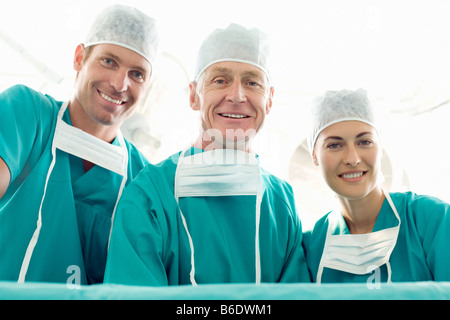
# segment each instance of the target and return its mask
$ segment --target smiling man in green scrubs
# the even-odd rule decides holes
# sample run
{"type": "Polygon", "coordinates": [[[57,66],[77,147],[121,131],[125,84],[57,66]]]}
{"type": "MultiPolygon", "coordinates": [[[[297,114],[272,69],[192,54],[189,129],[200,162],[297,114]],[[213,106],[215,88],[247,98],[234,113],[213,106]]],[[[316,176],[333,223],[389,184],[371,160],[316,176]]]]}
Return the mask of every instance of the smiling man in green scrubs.
{"type": "Polygon", "coordinates": [[[153,286],[218,283],[310,282],[302,246],[302,228],[295,206],[293,192],[290,185],[259,167],[259,157],[251,150],[251,139],[260,129],[272,106],[273,89],[268,70],[268,40],[265,34],[258,29],[249,29],[232,23],[227,29],[217,29],[206,38],[199,51],[196,78],[190,85],[190,102],[192,109],[199,112],[202,124],[199,137],[190,147],[155,166],[149,164],[126,189],[119,205],[113,230],[105,275],[105,282],[153,286]]]}
{"type": "Polygon", "coordinates": [[[0,94],[0,221],[0,280],[17,281],[66,282],[70,276],[76,276],[78,284],[102,283],[113,213],[123,189],[148,162],[133,145],[124,139],[119,129],[122,122],[132,114],[149,86],[158,40],[154,19],[133,8],[117,5],[106,8],[97,18],[91,28],[85,43],[78,45],[75,52],[74,68],[77,72],[74,94],[70,101],[64,103],[21,85],[11,87],[0,94]]]}

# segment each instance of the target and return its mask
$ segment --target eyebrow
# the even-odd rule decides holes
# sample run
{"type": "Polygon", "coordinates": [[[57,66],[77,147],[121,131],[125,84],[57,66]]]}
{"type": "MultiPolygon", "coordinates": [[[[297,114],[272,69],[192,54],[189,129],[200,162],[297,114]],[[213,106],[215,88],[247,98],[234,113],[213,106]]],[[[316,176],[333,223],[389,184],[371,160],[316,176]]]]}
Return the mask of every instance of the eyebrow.
{"type": "MultiPolygon", "coordinates": [[[[331,140],[340,140],[338,141],[345,140],[341,137],[337,136],[331,136],[326,138],[325,137],[324,141],[331,140]]],[[[369,134],[372,134],[372,132],[361,132],[363,133],[359,133],[356,137],[357,138],[359,138],[369,134]]]]}
{"type": "Polygon", "coordinates": [[[230,74],[231,73],[231,69],[227,68],[220,67],[216,67],[210,70],[212,71],[209,71],[213,74],[222,73],[230,74]]]}
{"type": "Polygon", "coordinates": [[[250,77],[258,77],[262,78],[266,75],[263,73],[260,74],[252,71],[247,71],[249,72],[245,72],[243,75],[243,76],[250,77]]]}
{"type": "MultiPolygon", "coordinates": [[[[116,55],[108,51],[106,51],[101,54],[104,56],[108,56],[113,59],[117,61],[118,63],[122,63],[122,60],[116,55]]],[[[137,70],[145,74],[149,74],[149,70],[141,66],[135,65],[136,66],[132,66],[131,69],[137,70]]]]}
{"type": "MultiPolygon", "coordinates": [[[[232,72],[232,70],[228,68],[222,67],[217,67],[212,69],[211,68],[211,73],[215,75],[215,74],[220,73],[231,74],[232,72]]],[[[246,71],[241,74],[242,77],[258,77],[263,78],[264,76],[264,74],[258,74],[257,72],[251,71],[246,71]]]]}

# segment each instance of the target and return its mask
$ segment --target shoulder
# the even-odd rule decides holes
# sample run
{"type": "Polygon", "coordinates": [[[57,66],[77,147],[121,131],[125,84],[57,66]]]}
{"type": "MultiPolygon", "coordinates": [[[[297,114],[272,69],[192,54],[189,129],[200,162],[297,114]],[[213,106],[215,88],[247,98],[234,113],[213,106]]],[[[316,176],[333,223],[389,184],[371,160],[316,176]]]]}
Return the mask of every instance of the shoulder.
{"type": "Polygon", "coordinates": [[[328,229],[329,220],[329,216],[332,212],[329,212],[326,214],[318,220],[316,222],[312,228],[306,232],[305,233],[305,243],[307,244],[311,243],[322,242],[322,239],[324,239],[328,229]]]}
{"type": "Polygon", "coordinates": [[[425,214],[429,215],[429,213],[437,211],[443,214],[450,214],[448,213],[450,206],[450,204],[436,197],[427,195],[420,195],[413,192],[406,192],[402,193],[390,193],[392,199],[395,205],[399,207],[400,210],[405,210],[413,212],[415,214],[425,214]]]}
{"type": "Polygon", "coordinates": [[[15,85],[3,91],[0,95],[2,101],[18,102],[22,105],[24,104],[43,105],[47,107],[53,108],[57,105],[62,105],[62,102],[57,101],[49,95],[45,95],[26,86],[22,85],[15,85]]]}
{"type": "Polygon", "coordinates": [[[262,178],[266,188],[266,191],[282,199],[288,199],[289,201],[293,199],[293,190],[290,184],[286,181],[272,174],[265,169],[261,168],[262,178]]]}
{"type": "Polygon", "coordinates": [[[16,85],[11,87],[0,93],[0,104],[3,114],[9,114],[10,116],[21,117],[22,119],[33,120],[46,126],[49,125],[46,121],[53,121],[63,103],[54,99],[53,97],[43,94],[23,85],[16,85]]]}
{"type": "Polygon", "coordinates": [[[175,174],[178,157],[175,162],[171,156],[165,160],[157,164],[153,164],[146,162],[145,167],[139,172],[135,178],[132,183],[133,184],[144,190],[152,190],[155,192],[160,191],[161,194],[162,191],[173,192],[173,185],[175,174]]]}
{"type": "Polygon", "coordinates": [[[261,168],[262,179],[264,187],[264,192],[262,200],[268,207],[272,215],[276,216],[278,220],[281,219],[287,219],[297,221],[293,223],[299,223],[299,218],[297,212],[293,190],[290,184],[286,181],[276,176],[261,168]]]}
{"type": "Polygon", "coordinates": [[[166,159],[156,164],[152,165],[148,165],[146,168],[149,175],[153,175],[156,179],[161,180],[161,179],[165,181],[170,182],[172,186],[175,178],[175,174],[178,163],[179,155],[180,157],[181,152],[172,155],[166,159]]]}
{"type": "Polygon", "coordinates": [[[402,220],[404,220],[419,230],[419,232],[434,232],[431,230],[436,230],[442,226],[442,224],[450,224],[450,204],[436,197],[427,195],[420,195],[413,192],[406,192],[404,193],[390,193],[393,202],[402,220]]]}
{"type": "Polygon", "coordinates": [[[120,210],[118,210],[119,215],[126,214],[128,221],[142,216],[142,212],[151,216],[160,223],[167,223],[171,219],[176,219],[177,205],[174,196],[173,189],[173,177],[177,167],[167,160],[157,164],[146,163],[146,165],[126,187],[120,201],[120,210]]]}
{"type": "Polygon", "coordinates": [[[4,99],[19,100],[30,100],[41,95],[38,92],[24,85],[15,85],[13,86],[8,88],[2,92],[1,92],[0,96],[4,99]]]}

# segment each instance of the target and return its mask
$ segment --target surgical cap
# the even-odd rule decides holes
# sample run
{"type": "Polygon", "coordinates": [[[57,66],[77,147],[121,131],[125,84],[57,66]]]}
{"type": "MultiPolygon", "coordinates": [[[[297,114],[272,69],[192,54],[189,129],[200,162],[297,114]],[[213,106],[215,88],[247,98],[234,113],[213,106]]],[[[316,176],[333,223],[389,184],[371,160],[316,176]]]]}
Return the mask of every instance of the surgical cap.
{"type": "Polygon", "coordinates": [[[152,64],[157,54],[157,49],[159,41],[155,20],[135,8],[121,5],[113,5],[103,10],[96,18],[88,34],[84,45],[86,47],[99,44],[112,44],[121,46],[136,52],[142,56],[152,64]]]}
{"type": "Polygon", "coordinates": [[[247,63],[255,66],[261,69],[266,75],[270,83],[270,77],[268,65],[269,51],[269,40],[266,34],[256,28],[248,29],[232,22],[226,29],[216,29],[205,39],[198,52],[197,63],[194,82],[198,82],[201,75],[209,66],[216,63],[226,61],[230,61],[247,63]]]}
{"type": "Polygon", "coordinates": [[[375,128],[379,132],[375,119],[375,114],[371,104],[368,98],[367,93],[364,89],[359,89],[355,91],[348,90],[334,91],[327,91],[324,96],[317,98],[313,106],[312,117],[312,129],[308,138],[308,147],[311,154],[312,154],[317,138],[322,131],[333,124],[345,121],[360,121],[368,124],[375,128]]]}

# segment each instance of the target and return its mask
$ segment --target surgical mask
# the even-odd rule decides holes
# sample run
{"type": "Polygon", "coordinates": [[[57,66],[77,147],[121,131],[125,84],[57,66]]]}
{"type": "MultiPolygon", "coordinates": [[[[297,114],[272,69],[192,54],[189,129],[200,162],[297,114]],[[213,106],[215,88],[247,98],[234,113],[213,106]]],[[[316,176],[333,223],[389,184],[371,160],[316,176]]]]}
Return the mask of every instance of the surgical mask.
{"type": "Polygon", "coordinates": [[[18,282],[23,283],[25,279],[34,249],[37,243],[42,225],[42,208],[46,193],[48,183],[56,161],[56,149],[63,151],[93,163],[122,176],[122,180],[112,216],[109,238],[110,238],[114,217],[118,202],[124,189],[127,177],[128,153],[124,139],[120,131],[118,133],[119,146],[112,145],[75,127],[69,125],[62,120],[64,113],[68,106],[68,101],[62,105],[57,117],[57,122],[53,139],[51,152],[52,154],[52,160],[47,175],[44,187],[44,191],[38,214],[37,226],[27,248],[20,272],[18,282]]]}
{"type": "MultiPolygon", "coordinates": [[[[256,196],[255,210],[256,216],[255,245],[255,282],[260,284],[261,272],[260,264],[259,233],[260,211],[262,196],[262,189],[260,169],[259,164],[254,154],[231,149],[215,149],[217,150],[208,151],[185,157],[186,150],[181,153],[176,172],[175,177],[174,195],[179,206],[179,198],[184,197],[226,196],[252,195],[256,196]]],[[[191,265],[190,280],[193,285],[197,285],[195,278],[195,271],[194,248],[192,238],[189,232],[185,217],[180,208],[180,212],[184,228],[187,234],[191,251],[191,265]]]]}
{"type": "Polygon", "coordinates": [[[340,211],[333,211],[330,216],[323,254],[319,266],[317,276],[317,283],[321,283],[321,280],[324,267],[349,273],[362,275],[367,274],[385,264],[387,265],[388,275],[388,282],[391,282],[391,270],[389,262],[390,256],[396,244],[400,228],[401,220],[389,194],[383,191],[399,223],[396,227],[389,228],[382,230],[366,234],[355,234],[333,235],[331,234],[340,215],[340,211]]]}

